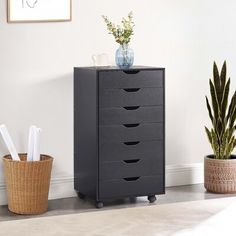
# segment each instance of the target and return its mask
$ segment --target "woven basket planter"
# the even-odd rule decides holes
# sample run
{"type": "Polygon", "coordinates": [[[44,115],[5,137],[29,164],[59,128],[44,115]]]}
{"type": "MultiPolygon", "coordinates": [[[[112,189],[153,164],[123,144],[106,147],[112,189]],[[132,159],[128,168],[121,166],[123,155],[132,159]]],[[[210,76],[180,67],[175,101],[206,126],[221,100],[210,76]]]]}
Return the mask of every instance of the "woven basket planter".
{"type": "Polygon", "coordinates": [[[213,159],[212,156],[206,156],[204,160],[204,185],[207,191],[217,193],[236,193],[236,156],[233,156],[233,159],[225,160],[213,159]]]}
{"type": "Polygon", "coordinates": [[[13,161],[10,155],[3,157],[3,164],[5,176],[7,190],[8,202],[8,206],[9,210],[15,213],[20,214],[39,214],[43,213],[47,211],[48,203],[48,196],[50,183],[51,173],[53,158],[49,156],[45,155],[41,155],[41,160],[33,162],[26,162],[26,154],[19,154],[21,161],[13,161]]]}

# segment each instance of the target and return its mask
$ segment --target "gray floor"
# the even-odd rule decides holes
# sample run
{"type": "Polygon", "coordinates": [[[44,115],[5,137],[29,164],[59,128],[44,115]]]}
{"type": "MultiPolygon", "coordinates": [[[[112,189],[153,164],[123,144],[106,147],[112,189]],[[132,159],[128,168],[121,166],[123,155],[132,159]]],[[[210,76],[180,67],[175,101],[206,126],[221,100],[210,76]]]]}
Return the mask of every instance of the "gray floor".
{"type": "MultiPolygon", "coordinates": [[[[94,202],[88,199],[82,200],[76,197],[63,199],[53,200],[49,200],[49,207],[48,212],[42,215],[38,216],[26,216],[16,215],[8,211],[7,206],[0,206],[0,221],[24,219],[35,217],[40,217],[58,215],[72,214],[77,213],[81,213],[91,211],[98,211],[112,209],[117,209],[131,207],[135,207],[149,205],[146,197],[142,197],[131,199],[126,199],[114,201],[105,204],[103,209],[96,209],[94,206],[94,202]]],[[[166,194],[161,196],[157,196],[157,201],[153,204],[164,204],[178,202],[191,201],[207,199],[212,199],[226,197],[232,197],[236,196],[236,194],[215,194],[206,192],[202,183],[197,185],[191,185],[185,186],[171,187],[166,189],[166,194]]]]}

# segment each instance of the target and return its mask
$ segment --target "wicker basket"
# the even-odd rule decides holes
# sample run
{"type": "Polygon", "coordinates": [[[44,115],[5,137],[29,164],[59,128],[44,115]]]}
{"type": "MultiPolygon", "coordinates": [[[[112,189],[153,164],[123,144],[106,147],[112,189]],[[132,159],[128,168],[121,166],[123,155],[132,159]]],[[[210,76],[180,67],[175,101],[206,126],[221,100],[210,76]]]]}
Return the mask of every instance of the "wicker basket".
{"type": "Polygon", "coordinates": [[[219,193],[236,193],[236,161],[235,156],[231,156],[234,158],[228,160],[214,159],[210,156],[206,156],[204,162],[204,185],[206,189],[210,192],[219,193]]]}
{"type": "Polygon", "coordinates": [[[47,211],[48,203],[48,196],[50,183],[51,173],[53,158],[49,156],[45,155],[41,155],[41,160],[33,162],[26,162],[26,154],[19,154],[21,161],[13,161],[10,155],[3,157],[3,164],[6,182],[7,190],[8,202],[8,206],[9,210],[15,213],[20,214],[39,214],[43,213],[47,211]]]}

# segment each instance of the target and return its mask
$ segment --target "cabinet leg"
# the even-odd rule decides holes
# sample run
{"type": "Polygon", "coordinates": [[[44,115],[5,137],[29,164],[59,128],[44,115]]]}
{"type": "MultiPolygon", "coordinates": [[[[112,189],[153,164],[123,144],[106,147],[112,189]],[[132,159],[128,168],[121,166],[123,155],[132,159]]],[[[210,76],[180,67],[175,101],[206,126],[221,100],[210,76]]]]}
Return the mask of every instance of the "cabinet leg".
{"type": "Polygon", "coordinates": [[[80,199],[84,199],[85,197],[85,195],[79,192],[77,192],[77,194],[80,199]]]}
{"type": "Polygon", "coordinates": [[[148,199],[150,203],[154,203],[156,200],[156,196],[155,195],[152,195],[148,196],[148,199]]]}
{"type": "Polygon", "coordinates": [[[103,208],[103,202],[99,201],[95,201],[97,202],[95,204],[96,208],[101,209],[99,208],[103,208]]]}

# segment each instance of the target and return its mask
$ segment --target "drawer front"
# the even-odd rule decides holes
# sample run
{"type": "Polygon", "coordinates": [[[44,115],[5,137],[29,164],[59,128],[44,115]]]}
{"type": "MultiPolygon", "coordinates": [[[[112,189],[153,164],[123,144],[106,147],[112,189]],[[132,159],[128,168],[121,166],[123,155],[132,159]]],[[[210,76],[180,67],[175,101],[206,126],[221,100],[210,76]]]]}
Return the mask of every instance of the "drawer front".
{"type": "Polygon", "coordinates": [[[133,159],[142,158],[142,159],[147,158],[147,159],[155,157],[158,159],[162,159],[164,156],[164,142],[163,140],[145,141],[136,141],[138,140],[131,142],[122,142],[106,143],[100,144],[99,149],[99,158],[100,162],[113,161],[120,161],[133,159]]]}
{"type": "Polygon", "coordinates": [[[119,107],[113,108],[101,108],[99,111],[99,124],[102,125],[114,125],[118,124],[137,123],[148,123],[159,122],[163,122],[163,106],[152,106],[148,107],[130,106],[132,107],[117,108],[119,107]]]}
{"type": "Polygon", "coordinates": [[[163,85],[164,71],[162,70],[131,70],[127,71],[107,71],[99,72],[99,88],[130,88],[137,87],[141,88],[156,87],[163,87],[163,85]]]}
{"type": "Polygon", "coordinates": [[[138,159],[132,159],[114,162],[110,162],[100,163],[99,179],[100,181],[105,180],[119,179],[131,177],[136,176],[147,176],[158,175],[162,175],[164,171],[163,168],[163,159],[159,159],[154,157],[150,159],[145,158],[143,159],[136,158],[138,159]]]}
{"type": "Polygon", "coordinates": [[[162,175],[158,175],[156,176],[149,176],[137,177],[122,179],[113,180],[105,181],[100,181],[99,184],[99,198],[100,200],[110,198],[126,197],[133,196],[140,196],[151,195],[160,194],[164,193],[164,176],[162,175]]]}
{"type": "Polygon", "coordinates": [[[99,126],[99,134],[100,144],[104,143],[117,142],[124,142],[137,141],[158,140],[163,139],[163,124],[161,123],[151,123],[149,124],[132,124],[130,128],[129,125],[99,126]]]}
{"type": "Polygon", "coordinates": [[[133,87],[132,89],[104,89],[99,91],[99,105],[101,108],[104,107],[120,107],[139,106],[155,106],[162,105],[163,103],[163,88],[137,88],[133,87]]]}

